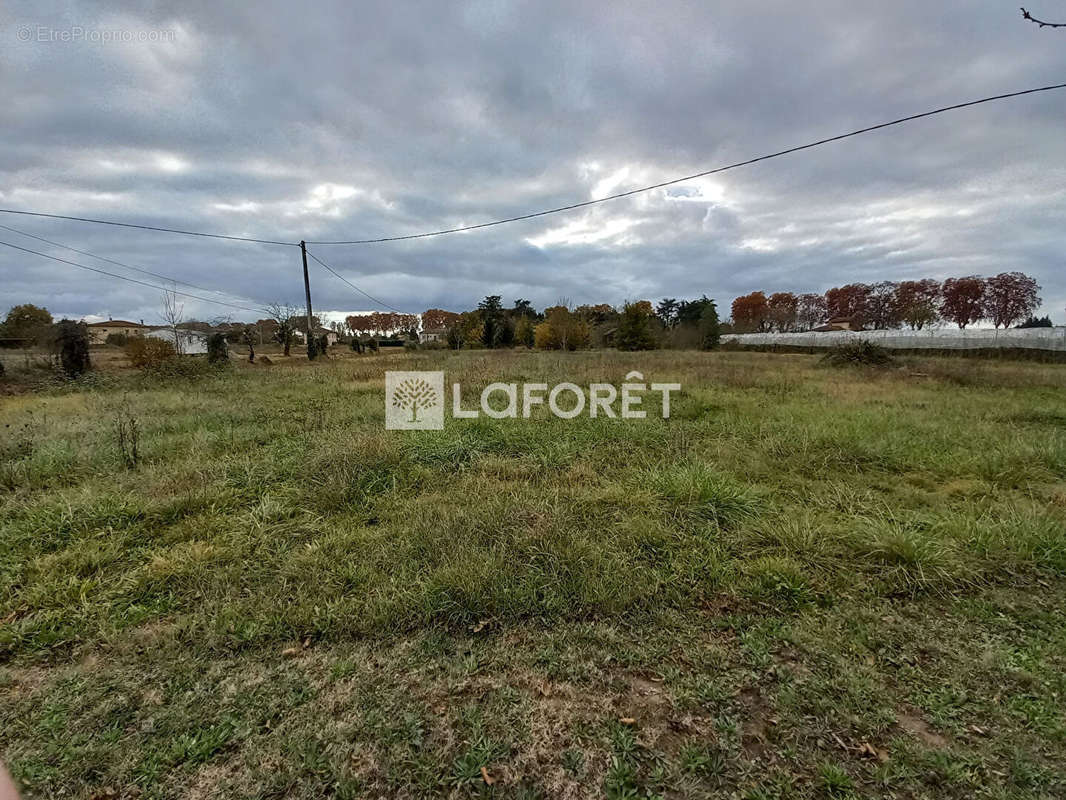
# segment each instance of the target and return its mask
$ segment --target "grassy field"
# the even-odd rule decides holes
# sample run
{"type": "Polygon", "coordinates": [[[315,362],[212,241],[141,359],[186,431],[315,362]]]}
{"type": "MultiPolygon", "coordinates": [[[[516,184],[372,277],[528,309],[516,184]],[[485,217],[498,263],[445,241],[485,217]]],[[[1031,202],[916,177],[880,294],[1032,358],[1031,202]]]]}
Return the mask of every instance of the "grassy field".
{"type": "Polygon", "coordinates": [[[738,797],[1058,798],[1066,788],[1066,366],[915,358],[881,372],[824,368],[814,356],[743,353],[439,352],[237,366],[219,375],[162,379],[114,369],[77,384],[0,398],[0,754],[27,795],[78,797],[738,797]],[[442,432],[390,432],[383,429],[383,374],[385,369],[441,369],[472,398],[492,380],[622,383],[627,371],[682,384],[670,419],[450,420],[442,432]]]}

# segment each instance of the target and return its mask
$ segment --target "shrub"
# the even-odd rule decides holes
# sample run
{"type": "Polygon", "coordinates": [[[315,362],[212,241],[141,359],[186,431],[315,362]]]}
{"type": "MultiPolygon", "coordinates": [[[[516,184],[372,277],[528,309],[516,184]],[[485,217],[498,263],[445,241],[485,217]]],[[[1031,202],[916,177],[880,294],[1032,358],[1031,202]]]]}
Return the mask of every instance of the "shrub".
{"type": "Polygon", "coordinates": [[[412,352],[417,351],[421,349],[418,342],[407,340],[404,344],[404,350],[408,352],[412,352]]]}
{"type": "Polygon", "coordinates": [[[56,327],[55,347],[58,351],[60,361],[64,374],[69,378],[74,378],[80,376],[90,368],[88,331],[85,324],[64,319],[56,327]]]}
{"type": "Polygon", "coordinates": [[[132,337],[126,346],[125,352],[132,366],[139,368],[145,368],[156,367],[174,359],[177,354],[173,343],[164,339],[153,337],[132,337]]]}
{"type": "Polygon", "coordinates": [[[219,375],[219,366],[209,363],[205,357],[189,355],[181,358],[175,357],[163,360],[153,364],[146,365],[142,368],[144,376],[152,381],[170,379],[196,379],[219,375]]]}
{"type": "Polygon", "coordinates": [[[125,333],[109,333],[105,340],[105,344],[121,347],[126,347],[129,338],[125,333]]]}
{"type": "Polygon", "coordinates": [[[861,340],[837,346],[833,348],[823,356],[822,362],[831,366],[843,367],[848,366],[868,366],[885,367],[891,365],[895,360],[886,348],[865,340],[861,340]]]}
{"type": "Polygon", "coordinates": [[[209,364],[227,364],[229,359],[228,348],[225,335],[221,333],[212,333],[207,340],[207,359],[209,364]]]}

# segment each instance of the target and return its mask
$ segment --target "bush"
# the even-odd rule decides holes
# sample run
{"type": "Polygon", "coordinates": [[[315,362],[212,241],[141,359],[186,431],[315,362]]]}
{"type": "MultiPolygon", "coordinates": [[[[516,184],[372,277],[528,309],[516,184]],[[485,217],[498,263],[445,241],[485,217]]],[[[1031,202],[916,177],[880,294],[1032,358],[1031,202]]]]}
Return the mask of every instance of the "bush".
{"type": "Polygon", "coordinates": [[[207,361],[211,364],[227,364],[229,359],[228,348],[225,335],[221,333],[212,333],[207,340],[207,361]]]}
{"type": "Polygon", "coordinates": [[[407,340],[404,344],[404,350],[408,352],[412,352],[417,351],[421,349],[418,342],[407,340]]]}
{"type": "Polygon", "coordinates": [[[128,335],[121,333],[109,333],[105,340],[105,344],[121,347],[125,347],[128,342],[128,335]]]}
{"type": "Polygon", "coordinates": [[[831,366],[843,367],[848,366],[868,366],[885,367],[890,365],[894,362],[894,358],[886,348],[868,341],[862,340],[837,346],[833,348],[823,356],[822,362],[831,366]]]}
{"type": "Polygon", "coordinates": [[[126,354],[132,366],[139,368],[149,368],[158,366],[176,358],[177,354],[173,343],[164,339],[153,337],[133,337],[129,341],[125,349],[126,354]]]}
{"type": "Polygon", "coordinates": [[[209,363],[207,359],[201,356],[188,355],[188,356],[165,359],[143,367],[143,374],[152,380],[161,379],[193,379],[219,375],[219,369],[217,365],[209,363]]]}
{"type": "Polygon", "coordinates": [[[64,374],[69,378],[75,378],[81,375],[90,368],[88,331],[85,324],[64,319],[56,325],[55,347],[58,351],[60,361],[64,374]]]}

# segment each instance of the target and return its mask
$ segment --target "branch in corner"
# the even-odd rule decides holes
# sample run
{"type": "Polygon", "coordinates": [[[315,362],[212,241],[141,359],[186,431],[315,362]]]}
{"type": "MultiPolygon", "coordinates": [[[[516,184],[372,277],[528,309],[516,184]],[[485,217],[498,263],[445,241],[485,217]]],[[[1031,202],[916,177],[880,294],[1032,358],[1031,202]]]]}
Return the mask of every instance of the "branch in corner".
{"type": "Polygon", "coordinates": [[[1042,28],[1047,27],[1057,28],[1062,27],[1066,27],[1066,22],[1056,23],[1043,21],[1034,17],[1023,7],[1019,10],[1021,10],[1023,18],[1037,24],[1042,28]]]}

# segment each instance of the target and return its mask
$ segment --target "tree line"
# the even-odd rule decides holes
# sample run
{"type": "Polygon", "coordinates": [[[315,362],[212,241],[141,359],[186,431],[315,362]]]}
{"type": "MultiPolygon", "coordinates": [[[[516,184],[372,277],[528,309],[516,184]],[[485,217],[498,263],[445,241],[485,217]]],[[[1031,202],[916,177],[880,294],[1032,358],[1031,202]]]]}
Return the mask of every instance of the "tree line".
{"type": "Polygon", "coordinates": [[[1041,300],[1038,294],[1041,288],[1032,277],[1015,271],[989,277],[971,276],[947,279],[942,282],[932,279],[854,283],[832,288],[823,294],[779,292],[768,295],[759,291],[735,298],[731,306],[733,330],[737,332],[790,332],[811,330],[833,319],[848,319],[853,328],[894,329],[906,326],[914,331],[944,323],[955,324],[961,329],[978,322],[989,321],[997,328],[1010,326],[1032,317],[1041,300]]]}
{"type": "MultiPolygon", "coordinates": [[[[623,350],[647,350],[661,347],[710,349],[718,345],[720,327],[715,301],[705,296],[691,300],[665,299],[656,309],[649,300],[626,302],[620,309],[608,304],[589,304],[573,307],[565,300],[538,312],[527,299],[517,299],[508,308],[499,295],[490,295],[481,300],[475,309],[459,313],[437,308],[427,309],[421,316],[422,340],[432,340],[432,345],[460,349],[475,347],[493,349],[519,347],[569,351],[593,347],[616,347],[623,350]]],[[[346,326],[353,336],[368,330],[384,334],[407,331],[413,315],[373,313],[347,317],[346,326]]]]}

